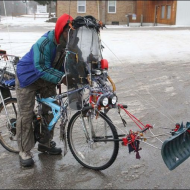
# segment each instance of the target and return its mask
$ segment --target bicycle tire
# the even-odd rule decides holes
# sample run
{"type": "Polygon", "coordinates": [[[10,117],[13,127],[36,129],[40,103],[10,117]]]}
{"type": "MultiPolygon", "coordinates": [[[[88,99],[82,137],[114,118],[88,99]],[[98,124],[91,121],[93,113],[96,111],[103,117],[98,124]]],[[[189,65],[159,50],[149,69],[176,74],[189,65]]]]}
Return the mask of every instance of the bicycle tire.
{"type": "Polygon", "coordinates": [[[9,98],[5,100],[4,101],[5,105],[9,116],[9,118],[12,124],[14,123],[14,126],[10,126],[6,117],[6,113],[2,102],[0,105],[0,140],[0,144],[7,150],[11,152],[18,153],[19,151],[17,142],[16,131],[16,127],[17,109],[17,99],[15,98],[9,98]]]}
{"type": "MultiPolygon", "coordinates": [[[[88,117],[87,117],[79,111],[73,115],[68,125],[67,138],[70,150],[76,160],[82,165],[87,168],[95,170],[102,170],[106,169],[112,165],[117,157],[119,149],[119,146],[118,135],[115,127],[111,122],[110,118],[106,115],[104,113],[100,112],[98,118],[96,118],[96,121],[99,117],[103,122],[105,126],[105,122],[106,124],[107,135],[97,137],[101,133],[100,122],[97,126],[93,120],[93,125],[95,137],[94,139],[98,137],[99,138],[104,137],[104,139],[109,136],[112,140],[116,140],[117,141],[98,142],[94,142],[93,147],[90,148],[88,143],[85,139],[85,136],[83,131],[83,127],[80,128],[80,124],[78,124],[78,121],[80,117],[88,121],[88,117]],[[81,144],[84,140],[87,142],[83,143],[86,144],[81,146],[81,144]],[[87,150],[88,151],[84,152],[85,150],[82,146],[85,146],[87,150]],[[77,140],[77,143],[73,142],[77,140]],[[110,150],[112,146],[113,150],[110,150]],[[95,130],[95,127],[99,127],[97,128],[95,130]],[[86,154],[91,153],[88,155],[86,154]],[[108,158],[105,157],[108,156],[108,158]],[[102,146],[104,145],[105,147],[102,146]],[[87,159],[89,160],[84,160],[87,159]],[[105,164],[104,162],[105,159],[105,164]]],[[[105,127],[103,127],[104,129],[105,131],[105,127]]]]}

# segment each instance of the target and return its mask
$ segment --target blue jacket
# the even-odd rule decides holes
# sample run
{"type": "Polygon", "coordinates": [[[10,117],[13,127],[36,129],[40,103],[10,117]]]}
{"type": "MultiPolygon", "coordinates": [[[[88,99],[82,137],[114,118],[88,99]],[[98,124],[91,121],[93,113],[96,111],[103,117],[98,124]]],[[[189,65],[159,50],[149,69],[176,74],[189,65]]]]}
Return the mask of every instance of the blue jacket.
{"type": "Polygon", "coordinates": [[[56,84],[60,81],[64,73],[53,68],[52,69],[52,64],[54,60],[56,53],[56,48],[57,46],[55,42],[55,37],[54,30],[52,30],[43,35],[32,47],[28,53],[24,55],[17,65],[17,75],[20,85],[20,87],[24,87],[28,86],[40,78],[53,83],[56,84]]]}

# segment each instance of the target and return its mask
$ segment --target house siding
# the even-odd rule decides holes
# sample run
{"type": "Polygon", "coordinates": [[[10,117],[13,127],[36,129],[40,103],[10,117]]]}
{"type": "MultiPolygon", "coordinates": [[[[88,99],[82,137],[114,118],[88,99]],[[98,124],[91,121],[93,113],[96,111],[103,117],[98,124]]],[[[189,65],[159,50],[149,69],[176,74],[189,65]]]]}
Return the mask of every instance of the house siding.
{"type": "Polygon", "coordinates": [[[176,18],[176,25],[186,25],[190,26],[190,1],[177,1],[177,5],[176,18]]]}
{"type": "Polygon", "coordinates": [[[137,4],[133,1],[117,1],[116,4],[116,13],[108,13],[108,1],[103,1],[86,1],[86,13],[77,13],[77,1],[57,1],[57,17],[59,17],[63,14],[65,13],[69,14],[74,18],[78,16],[92,15],[93,16],[98,19],[103,21],[106,24],[112,24],[113,21],[118,21],[120,25],[121,24],[126,24],[127,22],[125,15],[129,13],[133,13],[135,10],[135,4],[137,4]]]}
{"type": "Polygon", "coordinates": [[[77,1],[57,1],[57,17],[59,17],[63,14],[65,13],[69,14],[74,18],[78,16],[92,15],[93,16],[96,18],[98,18],[98,2],[96,1],[86,1],[86,13],[77,13],[77,1]]]}
{"type": "Polygon", "coordinates": [[[116,4],[116,13],[108,13],[108,1],[106,1],[106,24],[112,24],[112,22],[117,21],[120,23],[118,24],[127,24],[127,18],[124,16],[130,13],[134,13],[135,9],[135,7],[136,3],[133,1],[117,1],[116,4]]]}

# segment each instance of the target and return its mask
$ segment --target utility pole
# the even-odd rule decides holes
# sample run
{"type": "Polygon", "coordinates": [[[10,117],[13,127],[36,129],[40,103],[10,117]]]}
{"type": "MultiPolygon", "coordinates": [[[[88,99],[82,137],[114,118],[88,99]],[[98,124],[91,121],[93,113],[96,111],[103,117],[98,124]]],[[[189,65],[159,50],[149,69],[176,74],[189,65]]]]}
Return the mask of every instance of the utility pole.
{"type": "Polygon", "coordinates": [[[27,0],[26,1],[26,15],[27,13],[27,0]]]}
{"type": "Polygon", "coordinates": [[[49,1],[49,19],[51,16],[51,1],[49,1]]]}
{"type": "Polygon", "coordinates": [[[24,0],[21,2],[25,3],[26,13],[27,16],[27,0],[24,0]]]}
{"type": "Polygon", "coordinates": [[[103,0],[101,3],[102,7],[101,8],[101,16],[100,20],[105,24],[106,24],[106,0],[103,0]]]}

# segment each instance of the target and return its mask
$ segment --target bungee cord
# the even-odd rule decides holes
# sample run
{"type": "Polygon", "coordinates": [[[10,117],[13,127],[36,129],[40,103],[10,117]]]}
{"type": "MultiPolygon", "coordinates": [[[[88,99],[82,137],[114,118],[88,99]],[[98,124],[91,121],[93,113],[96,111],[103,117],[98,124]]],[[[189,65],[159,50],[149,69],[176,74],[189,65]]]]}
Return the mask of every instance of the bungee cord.
{"type": "Polygon", "coordinates": [[[164,116],[173,123],[175,124],[177,122],[175,122],[170,118],[162,112],[157,108],[151,104],[146,100],[141,97],[138,93],[138,91],[134,91],[139,98],[143,101],[144,101],[151,106],[156,110],[162,115],[164,116]]]}

